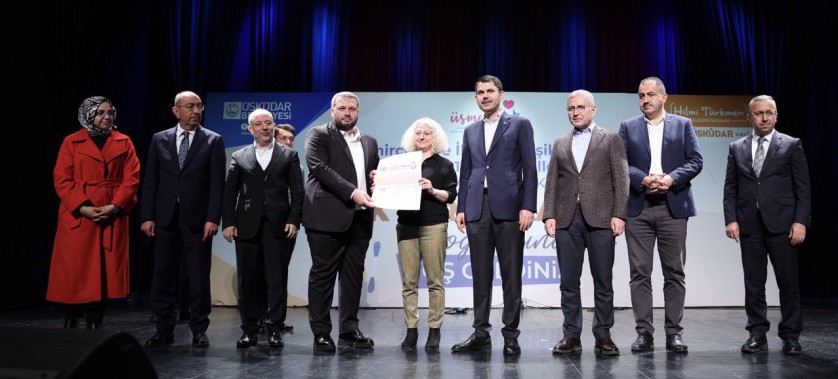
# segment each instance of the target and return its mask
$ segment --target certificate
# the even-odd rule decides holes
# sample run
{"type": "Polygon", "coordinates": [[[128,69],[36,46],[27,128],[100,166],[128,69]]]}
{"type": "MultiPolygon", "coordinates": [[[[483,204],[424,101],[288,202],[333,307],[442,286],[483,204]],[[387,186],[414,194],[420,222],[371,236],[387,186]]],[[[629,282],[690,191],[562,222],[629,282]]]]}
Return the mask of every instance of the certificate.
{"type": "Polygon", "coordinates": [[[402,210],[419,210],[422,190],[419,182],[421,178],[422,152],[410,152],[381,159],[376,170],[375,181],[376,185],[372,195],[373,203],[379,208],[402,210]]]}

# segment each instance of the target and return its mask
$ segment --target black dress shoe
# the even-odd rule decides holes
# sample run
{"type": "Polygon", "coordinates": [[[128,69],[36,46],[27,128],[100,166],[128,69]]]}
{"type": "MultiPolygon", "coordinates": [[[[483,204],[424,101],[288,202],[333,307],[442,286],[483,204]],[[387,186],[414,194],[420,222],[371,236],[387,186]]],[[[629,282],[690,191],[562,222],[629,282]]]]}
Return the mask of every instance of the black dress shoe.
{"type": "Polygon", "coordinates": [[[411,350],[415,348],[417,344],[418,336],[418,332],[417,328],[408,328],[406,334],[405,338],[401,344],[401,348],[407,350],[411,350]]]}
{"type": "Polygon", "coordinates": [[[271,332],[269,338],[269,346],[272,347],[283,347],[284,343],[281,336],[281,332],[271,332]]]}
{"type": "Polygon", "coordinates": [[[205,332],[195,332],[197,333],[193,333],[192,344],[193,347],[199,347],[201,348],[208,347],[210,344],[209,340],[205,332]]]}
{"type": "Polygon", "coordinates": [[[356,330],[356,331],[344,333],[339,334],[339,339],[338,344],[344,346],[350,346],[356,348],[371,348],[374,346],[374,342],[371,338],[364,336],[361,332],[356,330]]]}
{"type": "Polygon", "coordinates": [[[604,355],[611,355],[615,356],[620,354],[619,350],[611,338],[603,338],[597,340],[594,348],[595,352],[604,355]]]}
{"type": "Polygon", "coordinates": [[[631,346],[631,350],[636,352],[649,351],[653,350],[653,343],[654,339],[651,333],[647,332],[648,331],[644,331],[640,333],[639,332],[636,340],[631,346]]]}
{"type": "Polygon", "coordinates": [[[78,328],[78,320],[76,319],[65,319],[63,328],[67,329],[71,329],[78,328]]]}
{"type": "Polygon", "coordinates": [[[329,335],[314,335],[314,341],[313,346],[315,350],[334,352],[336,349],[335,343],[329,335]]]}
{"type": "Polygon", "coordinates": [[[452,352],[462,352],[467,351],[482,350],[487,348],[491,348],[491,338],[489,334],[485,332],[473,332],[469,338],[462,342],[452,346],[452,352]]]}
{"type": "Polygon", "coordinates": [[[669,351],[679,353],[688,353],[688,346],[684,343],[680,334],[674,334],[670,335],[667,335],[666,340],[666,350],[669,351]]]}
{"type": "Polygon", "coordinates": [[[565,337],[554,346],[552,350],[553,354],[561,354],[578,353],[582,351],[581,341],[579,337],[565,337]]]}
{"type": "Polygon", "coordinates": [[[428,337],[425,346],[425,350],[433,351],[438,350],[440,341],[440,328],[429,328],[428,337]]]}
{"type": "Polygon", "coordinates": [[[88,322],[86,326],[86,329],[89,330],[101,330],[102,326],[102,324],[97,322],[88,322]]]}
{"type": "Polygon", "coordinates": [[[280,332],[283,333],[288,334],[293,333],[294,328],[292,325],[284,324],[283,324],[280,329],[280,332]]]}
{"type": "Polygon", "coordinates": [[[762,336],[752,336],[742,345],[741,350],[744,353],[751,354],[764,352],[768,352],[767,339],[763,334],[762,336]]]}
{"type": "Polygon", "coordinates": [[[248,348],[254,346],[256,346],[258,342],[258,338],[256,333],[250,334],[244,332],[236,344],[237,348],[248,348]]]}
{"type": "Polygon", "coordinates": [[[783,341],[783,348],[782,350],[784,354],[789,355],[798,355],[802,354],[802,348],[797,338],[784,338],[783,341]]]}
{"type": "Polygon", "coordinates": [[[520,346],[518,342],[517,338],[504,338],[504,342],[503,353],[505,355],[519,355],[521,352],[520,346]]]}
{"type": "Polygon", "coordinates": [[[173,335],[169,335],[165,336],[158,333],[156,333],[146,341],[144,346],[147,348],[156,348],[165,346],[173,344],[174,340],[173,335]]]}

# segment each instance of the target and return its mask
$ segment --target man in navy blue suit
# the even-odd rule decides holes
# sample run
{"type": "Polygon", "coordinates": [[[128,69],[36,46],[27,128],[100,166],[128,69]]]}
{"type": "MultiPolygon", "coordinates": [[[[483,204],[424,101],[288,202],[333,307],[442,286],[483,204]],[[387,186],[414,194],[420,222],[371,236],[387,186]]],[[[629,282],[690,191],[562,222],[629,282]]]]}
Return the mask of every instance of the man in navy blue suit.
{"type": "Polygon", "coordinates": [[[459,230],[466,232],[469,240],[471,265],[473,277],[474,323],[475,332],[466,340],[453,346],[452,351],[456,352],[485,349],[491,346],[489,315],[491,306],[494,255],[497,251],[502,280],[504,307],[502,317],[505,355],[520,355],[520,347],[518,342],[521,301],[524,233],[532,224],[536,208],[537,178],[532,124],[528,119],[505,113],[501,105],[504,95],[502,84],[497,77],[486,75],[476,81],[475,99],[484,115],[483,119],[467,126],[464,133],[456,220],[459,230]]]}
{"type": "Polygon", "coordinates": [[[155,335],[146,341],[145,347],[158,347],[172,344],[175,324],[175,287],[178,276],[178,265],[182,254],[188,283],[190,314],[189,326],[193,335],[192,346],[205,348],[209,343],[206,333],[209,323],[208,315],[211,309],[210,285],[211,247],[212,238],[217,232],[221,217],[221,207],[225,179],[226,157],[222,136],[200,126],[204,106],[199,96],[189,90],[177,94],[172,111],[178,120],[178,124],[153,136],[145,170],[141,211],[141,229],[148,237],[154,237],[155,258],[151,297],[153,309],[157,319],[155,335]]]}
{"type": "Polygon", "coordinates": [[[639,87],[639,102],[643,115],[628,119],[621,123],[619,133],[624,142],[629,168],[630,187],[626,235],[631,277],[630,281],[631,297],[638,337],[631,347],[632,351],[647,351],[653,349],[653,303],[651,279],[655,244],[657,243],[664,279],[666,350],[686,354],[688,349],[681,336],[685,291],[685,274],[687,219],[697,214],[691,190],[691,182],[702,170],[703,160],[691,119],[664,112],[664,107],[667,97],[665,86],[659,78],[650,77],[641,81],[639,87]]]}
{"type": "Polygon", "coordinates": [[[743,353],[758,353],[767,351],[766,334],[770,326],[766,316],[765,284],[768,258],[770,257],[780,291],[781,319],[777,332],[783,341],[783,353],[791,355],[801,354],[802,349],[798,341],[802,326],[798,276],[798,248],[805,238],[810,219],[810,187],[808,167],[800,139],[775,131],[778,116],[776,104],[772,96],[760,95],[749,101],[748,117],[754,133],[730,144],[723,200],[727,236],[740,243],[746,295],[745,308],[748,319],[746,328],[751,336],[741,348],[743,353]]]}

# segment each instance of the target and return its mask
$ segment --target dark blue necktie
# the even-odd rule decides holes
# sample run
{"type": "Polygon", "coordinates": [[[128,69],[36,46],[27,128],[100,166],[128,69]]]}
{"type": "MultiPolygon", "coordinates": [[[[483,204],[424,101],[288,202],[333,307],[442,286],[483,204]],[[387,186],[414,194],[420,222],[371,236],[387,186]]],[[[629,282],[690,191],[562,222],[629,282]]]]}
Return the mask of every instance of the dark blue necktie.
{"type": "Polygon", "coordinates": [[[185,130],[182,134],[182,141],[179,149],[178,154],[179,167],[182,169],[184,165],[189,147],[189,132],[185,130]]]}

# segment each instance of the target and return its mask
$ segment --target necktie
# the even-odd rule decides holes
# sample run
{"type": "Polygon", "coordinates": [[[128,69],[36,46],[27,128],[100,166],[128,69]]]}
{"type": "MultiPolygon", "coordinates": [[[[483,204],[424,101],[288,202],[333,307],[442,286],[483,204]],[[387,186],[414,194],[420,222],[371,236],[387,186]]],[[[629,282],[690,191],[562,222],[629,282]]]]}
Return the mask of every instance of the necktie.
{"type": "Polygon", "coordinates": [[[185,131],[182,134],[182,141],[179,148],[178,155],[179,167],[182,169],[184,165],[189,147],[189,132],[185,131]]]}
{"type": "Polygon", "coordinates": [[[755,154],[754,158],[753,167],[755,173],[757,177],[759,177],[764,161],[764,155],[763,142],[765,142],[765,137],[759,137],[757,142],[758,144],[755,154]]]}

